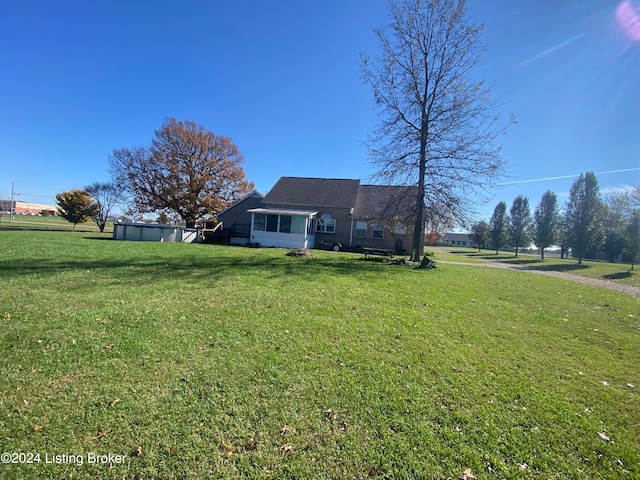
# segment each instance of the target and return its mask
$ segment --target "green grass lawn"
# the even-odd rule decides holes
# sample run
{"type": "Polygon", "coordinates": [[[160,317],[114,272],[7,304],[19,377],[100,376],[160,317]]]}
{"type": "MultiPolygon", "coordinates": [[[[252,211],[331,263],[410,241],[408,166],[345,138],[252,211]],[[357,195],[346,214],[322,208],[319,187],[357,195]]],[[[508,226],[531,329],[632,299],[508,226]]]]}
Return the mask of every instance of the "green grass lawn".
{"type": "Polygon", "coordinates": [[[443,264],[431,271],[361,259],[361,255],[316,251],[313,258],[292,258],[279,249],[255,249],[198,244],[117,242],[105,235],[56,232],[0,231],[0,347],[1,351],[0,440],[2,451],[40,454],[40,463],[0,465],[0,478],[437,478],[460,478],[467,469],[479,478],[636,478],[640,476],[640,300],[621,293],[524,272],[443,264]],[[127,455],[123,463],[89,464],[92,454],[127,455]],[[80,456],[84,465],[45,462],[63,454],[80,456]]]}
{"type": "MultiPolygon", "coordinates": [[[[0,229],[21,229],[44,230],[64,230],[73,231],[73,224],[59,216],[14,215],[12,221],[10,214],[0,214],[0,229]]],[[[92,221],[78,224],[75,229],[78,232],[99,232],[99,228],[96,223],[92,221]]],[[[105,232],[109,233],[113,233],[113,223],[109,222],[105,228],[105,232]]]]}
{"type": "Polygon", "coordinates": [[[466,262],[476,262],[497,261],[539,270],[563,272],[598,279],[615,281],[625,284],[640,286],[640,266],[635,266],[632,272],[629,264],[612,263],[600,261],[583,260],[582,264],[578,264],[577,259],[563,259],[547,256],[543,261],[539,255],[521,254],[516,257],[513,253],[501,252],[496,256],[495,250],[483,250],[479,252],[475,249],[454,247],[427,247],[436,253],[436,258],[466,262]]]}

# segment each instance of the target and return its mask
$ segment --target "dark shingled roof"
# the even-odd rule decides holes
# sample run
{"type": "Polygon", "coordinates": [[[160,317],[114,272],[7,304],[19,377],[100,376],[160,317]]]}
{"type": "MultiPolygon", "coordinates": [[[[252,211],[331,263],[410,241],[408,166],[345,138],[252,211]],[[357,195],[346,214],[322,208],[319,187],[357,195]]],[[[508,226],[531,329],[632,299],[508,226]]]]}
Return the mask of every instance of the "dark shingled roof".
{"type": "Polygon", "coordinates": [[[358,195],[359,180],[349,179],[339,179],[292,177],[281,177],[264,199],[266,204],[281,204],[301,206],[312,206],[317,207],[321,206],[350,208],[355,207],[358,195]]]}
{"type": "Polygon", "coordinates": [[[415,207],[417,188],[413,186],[394,186],[372,185],[360,185],[358,193],[358,198],[354,212],[355,216],[359,218],[375,220],[380,220],[396,218],[409,218],[415,207]]]}

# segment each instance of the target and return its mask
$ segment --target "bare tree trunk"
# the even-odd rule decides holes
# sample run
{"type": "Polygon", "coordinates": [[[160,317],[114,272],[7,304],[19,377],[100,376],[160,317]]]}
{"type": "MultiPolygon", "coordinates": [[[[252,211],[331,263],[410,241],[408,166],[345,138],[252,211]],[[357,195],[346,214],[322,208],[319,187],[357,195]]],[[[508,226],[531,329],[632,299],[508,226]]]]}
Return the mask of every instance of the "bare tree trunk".
{"type": "Polygon", "coordinates": [[[426,163],[426,149],[428,129],[428,118],[424,107],[423,106],[421,127],[420,144],[419,169],[418,180],[418,188],[416,210],[416,216],[413,235],[412,250],[411,261],[419,261],[423,252],[424,234],[424,211],[425,189],[426,163]]]}

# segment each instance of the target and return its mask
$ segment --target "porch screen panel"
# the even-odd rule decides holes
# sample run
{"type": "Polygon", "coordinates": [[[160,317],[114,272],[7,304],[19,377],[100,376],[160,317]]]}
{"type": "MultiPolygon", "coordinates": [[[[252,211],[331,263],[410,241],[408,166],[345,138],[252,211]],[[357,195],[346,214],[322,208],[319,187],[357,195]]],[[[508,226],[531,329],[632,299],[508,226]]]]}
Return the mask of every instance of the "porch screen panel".
{"type": "Polygon", "coordinates": [[[279,231],[282,233],[291,233],[292,216],[288,215],[281,215],[280,218],[280,226],[279,231]]]}
{"type": "Polygon", "coordinates": [[[305,221],[305,217],[295,216],[292,217],[291,229],[291,233],[296,234],[304,234],[305,232],[305,226],[306,222],[305,221]]]}
{"type": "Polygon", "coordinates": [[[266,214],[254,213],[253,222],[253,227],[255,231],[265,231],[266,221],[266,214]]]}
{"type": "Polygon", "coordinates": [[[278,230],[278,215],[267,214],[266,225],[266,231],[271,232],[277,232],[278,230]]]}

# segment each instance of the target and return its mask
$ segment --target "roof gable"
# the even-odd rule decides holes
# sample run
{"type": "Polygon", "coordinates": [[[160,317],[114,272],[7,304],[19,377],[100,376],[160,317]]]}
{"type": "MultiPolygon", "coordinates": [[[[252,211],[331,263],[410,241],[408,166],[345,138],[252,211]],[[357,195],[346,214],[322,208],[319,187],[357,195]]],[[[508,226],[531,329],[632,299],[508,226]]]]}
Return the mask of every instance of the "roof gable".
{"type": "Polygon", "coordinates": [[[300,177],[281,177],[264,199],[267,204],[280,204],[306,206],[329,207],[339,207],[348,208],[355,207],[358,195],[359,180],[349,179],[312,178],[300,177]]]}
{"type": "Polygon", "coordinates": [[[237,200],[216,214],[221,215],[240,204],[252,198],[263,199],[265,196],[256,190],[252,191],[243,197],[237,200]]]}

